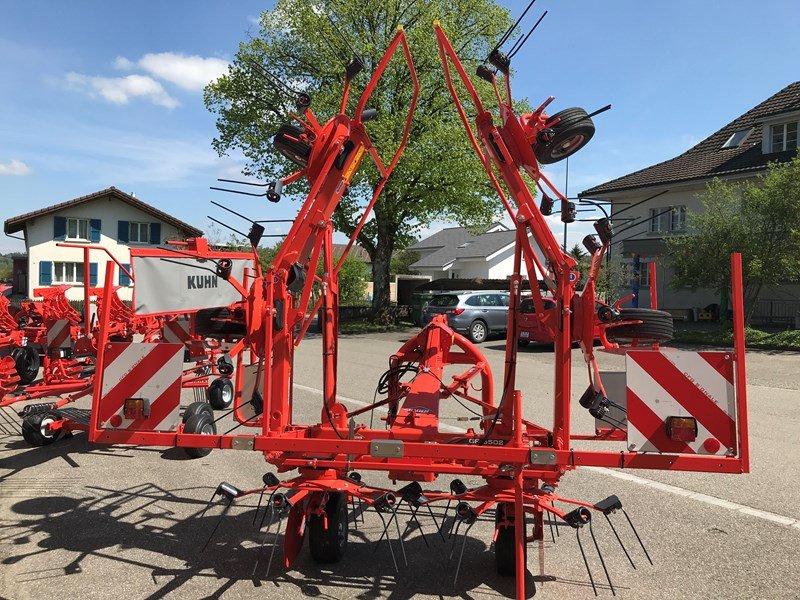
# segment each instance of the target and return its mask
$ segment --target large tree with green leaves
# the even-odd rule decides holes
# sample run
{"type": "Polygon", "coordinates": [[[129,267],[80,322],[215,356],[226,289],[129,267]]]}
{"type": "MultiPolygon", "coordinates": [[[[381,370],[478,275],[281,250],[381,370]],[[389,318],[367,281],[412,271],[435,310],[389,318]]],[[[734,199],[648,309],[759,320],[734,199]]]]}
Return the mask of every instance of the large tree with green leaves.
{"type": "MultiPolygon", "coordinates": [[[[273,10],[261,14],[259,34],[241,43],[229,73],[208,85],[205,95],[206,106],[217,115],[218,136],[212,144],[220,154],[240,150],[249,161],[245,173],[268,180],[287,175],[293,168],[272,149],[271,138],[281,123],[289,122],[288,101],[263,73],[264,69],[313,97],[312,109],[321,120],[338,112],[343,80],[343,62],[355,51],[367,67],[354,81],[354,95],[348,108],[351,115],[357,98],[400,24],[405,25],[421,86],[419,102],[406,150],[375,208],[374,215],[357,239],[371,256],[375,309],[378,314],[388,307],[390,262],[394,250],[406,247],[419,229],[438,219],[475,227],[493,221],[500,209],[499,201],[487,186],[487,177],[470,146],[445,85],[431,23],[438,18],[471,74],[510,23],[508,11],[492,0],[278,0],[273,10]]],[[[366,126],[382,157],[390,157],[399,143],[410,97],[411,83],[400,56],[395,59],[372,96],[370,107],[378,109],[378,119],[366,126]]],[[[366,161],[334,216],[336,230],[350,235],[380,176],[366,161]]],[[[492,105],[489,85],[479,81],[479,91],[492,105]]]]}
{"type": "Polygon", "coordinates": [[[672,284],[677,287],[714,289],[722,295],[726,294],[731,281],[730,256],[732,252],[742,252],[746,316],[748,321],[765,285],[786,283],[800,279],[800,155],[788,163],[770,163],[767,173],[751,182],[739,184],[714,180],[708,186],[702,198],[704,210],[698,213],[689,212],[687,216],[690,233],[669,241],[670,261],[675,273],[672,284]]]}

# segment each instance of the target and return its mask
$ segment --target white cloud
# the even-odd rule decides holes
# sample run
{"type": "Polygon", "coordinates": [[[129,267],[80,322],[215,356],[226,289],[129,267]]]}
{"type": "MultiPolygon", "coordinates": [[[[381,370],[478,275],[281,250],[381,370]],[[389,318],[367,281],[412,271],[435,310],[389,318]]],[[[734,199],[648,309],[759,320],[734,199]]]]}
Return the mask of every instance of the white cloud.
{"type": "Polygon", "coordinates": [[[149,77],[140,75],[130,75],[125,77],[111,78],[92,76],[71,72],[66,75],[66,84],[72,89],[84,92],[93,97],[99,96],[109,102],[116,104],[126,104],[133,98],[143,98],[155,104],[172,109],[179,105],[178,100],[169,95],[160,83],[149,77]]]}
{"type": "Polygon", "coordinates": [[[170,52],[147,54],[137,61],[132,61],[124,57],[118,57],[114,63],[115,68],[123,70],[130,70],[138,68],[152,76],[171,83],[190,91],[201,91],[204,86],[227,72],[229,63],[222,59],[210,57],[207,58],[195,55],[187,55],[170,52]]]}
{"type": "Polygon", "coordinates": [[[7,163],[0,163],[0,175],[17,176],[23,176],[31,174],[33,171],[28,165],[21,161],[13,159],[7,163]]]}

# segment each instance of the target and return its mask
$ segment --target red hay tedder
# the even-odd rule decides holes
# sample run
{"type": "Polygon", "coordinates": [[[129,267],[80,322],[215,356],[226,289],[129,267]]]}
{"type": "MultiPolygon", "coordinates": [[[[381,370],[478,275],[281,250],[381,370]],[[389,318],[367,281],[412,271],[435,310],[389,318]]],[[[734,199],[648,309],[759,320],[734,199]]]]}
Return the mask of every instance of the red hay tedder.
{"type": "MultiPolygon", "coordinates": [[[[400,503],[430,515],[441,536],[464,537],[482,514],[494,512],[493,546],[497,571],[516,578],[516,596],[526,598],[526,545],[543,543],[545,525],[555,521],[592,535],[592,518],[621,511],[632,529],[633,525],[616,495],[592,503],[560,496],[557,489],[563,475],[581,466],[744,473],[749,470],[740,256],[732,257],[735,342],[734,352],[690,352],[658,347],[673,335],[670,314],[653,309],[631,309],[601,301],[594,287],[613,234],[610,218],[599,219],[584,243],[591,255],[591,270],[583,289],[576,289],[576,262],[560,248],[545,218],[560,200],[564,222],[574,220],[575,206],[547,179],[538,166],[566,158],[581,148],[595,134],[591,116],[577,107],[546,115],[550,98],[532,113],[516,115],[512,107],[508,57],[495,48],[477,74],[491,85],[499,106],[499,120],[486,108],[441,26],[434,27],[445,80],[470,140],[517,231],[504,367],[499,396],[495,396],[494,375],[479,348],[452,329],[440,315],[393,354],[378,387],[381,397],[365,407],[349,407],[337,395],[338,273],[345,256],[334,257],[332,215],[366,155],[382,176],[346,249],[350,249],[404,151],[420,89],[404,30],[398,30],[360,97],[352,117],[346,114],[351,80],[362,67],[357,59],[348,65],[340,111],[323,124],[316,119],[307,96],[300,94],[295,124],[282,126],[274,139],[275,147],[300,170],[268,187],[267,198],[277,202],[284,186],[305,178],[310,190],[272,264],[262,270],[256,255],[215,253],[199,238],[182,247],[133,256],[135,310],[102,300],[93,339],[97,349],[91,407],[84,426],[92,443],[180,446],[199,457],[215,448],[259,452],[280,473],[296,472],[286,480],[268,472],[261,487],[243,490],[223,481],[214,493],[227,505],[248,495],[269,496],[261,523],[279,531],[285,516],[283,565],[290,567],[308,536],[312,558],[320,562],[338,562],[347,550],[350,502],[374,508],[384,525],[382,538],[390,536],[400,503]],[[232,416],[250,433],[217,433],[215,416],[205,402],[194,402],[180,415],[185,343],[165,335],[139,341],[117,339],[117,323],[142,315],[159,315],[169,325],[177,314],[194,313],[187,340],[206,306],[227,306],[224,314],[207,315],[205,324],[228,338],[227,350],[210,354],[215,372],[229,378],[232,416]],[[552,424],[536,424],[523,417],[523,408],[532,401],[517,390],[517,352],[522,281],[529,278],[535,310],[554,337],[555,388],[552,424]],[[401,143],[387,164],[377,152],[363,123],[376,115],[366,107],[378,82],[396,53],[406,62],[412,89],[401,143]],[[293,416],[294,353],[316,314],[320,314],[323,390],[319,421],[301,424],[293,416]],[[574,433],[571,426],[572,345],[580,344],[588,380],[577,401],[597,420],[595,432],[574,433]],[[479,425],[458,435],[440,430],[441,406],[456,400],[471,405],[479,415],[479,425]],[[594,344],[597,328],[605,351],[625,354],[626,372],[601,372],[594,344]],[[472,488],[455,478],[446,491],[422,489],[441,475],[478,478],[482,483],[472,488]],[[406,484],[398,489],[365,484],[360,472],[375,471],[406,484]],[[373,428],[357,419],[380,406],[387,410],[385,427],[373,428]],[[213,292],[224,287],[237,301],[210,305],[208,292],[188,300],[195,291],[213,292]],[[471,122],[457,92],[453,70],[477,116],[471,122]],[[610,450],[573,449],[575,439],[609,444],[610,450]],[[557,308],[545,310],[539,279],[557,308]],[[522,173],[541,190],[541,208],[522,173]],[[454,365],[463,371],[446,381],[445,370],[454,365]]],[[[38,416],[37,424],[50,436],[68,421],[56,412],[38,416]]],[[[109,262],[101,299],[114,298],[114,264],[109,262]]],[[[248,236],[255,250],[265,229],[254,222],[248,236]]],[[[585,553],[583,557],[593,590],[598,593],[585,553]]],[[[600,554],[609,589],[615,589],[600,554]]]]}

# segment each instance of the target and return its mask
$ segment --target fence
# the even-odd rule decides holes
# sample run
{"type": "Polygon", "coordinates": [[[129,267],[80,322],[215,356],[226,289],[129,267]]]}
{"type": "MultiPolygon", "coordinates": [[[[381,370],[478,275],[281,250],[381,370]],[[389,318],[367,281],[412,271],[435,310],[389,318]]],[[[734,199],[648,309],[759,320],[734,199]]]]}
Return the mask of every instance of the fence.
{"type": "Polygon", "coordinates": [[[756,305],[751,321],[753,324],[770,325],[785,325],[796,326],[798,315],[800,315],[800,300],[759,300],[756,305]]]}

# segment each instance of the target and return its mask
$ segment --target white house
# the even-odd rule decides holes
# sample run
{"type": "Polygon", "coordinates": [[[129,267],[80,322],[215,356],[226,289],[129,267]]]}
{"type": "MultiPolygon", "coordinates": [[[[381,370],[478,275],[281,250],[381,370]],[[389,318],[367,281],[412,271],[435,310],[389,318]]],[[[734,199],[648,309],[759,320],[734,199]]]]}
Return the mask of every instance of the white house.
{"type": "MultiPolygon", "coordinates": [[[[786,87],[734,120],[679,156],[583,191],[580,196],[611,200],[615,230],[620,230],[611,247],[611,260],[620,260],[640,265],[639,285],[644,288],[649,285],[647,263],[656,261],[658,274],[657,282],[659,307],[679,314],[720,302],[720,296],[711,290],[674,289],[670,284],[672,274],[662,259],[667,250],[665,239],[677,234],[688,233],[686,212],[702,212],[701,197],[708,183],[715,178],[730,182],[754,181],[757,176],[765,173],[769,162],[786,162],[796,155],[799,146],[800,116],[800,81],[786,87]]],[[[796,282],[777,282],[764,291],[754,313],[756,319],[777,323],[793,323],[795,314],[800,310],[800,285],[796,282]]],[[[643,290],[639,306],[649,307],[649,294],[643,290]]]]}
{"type": "MultiPolygon", "coordinates": [[[[38,287],[66,284],[73,286],[67,293],[68,299],[83,299],[84,270],[83,248],[60,248],[59,243],[103,246],[122,264],[129,268],[131,247],[158,246],[169,240],[201,236],[202,231],[169,215],[114,187],[113,187],[5,220],[4,230],[8,236],[22,231],[27,251],[27,273],[20,277],[15,277],[15,285],[24,282],[19,291],[32,298],[34,289],[38,287]]],[[[108,254],[93,249],[90,253],[89,286],[103,285],[108,254]]],[[[131,300],[131,281],[120,271],[117,283],[123,288],[118,292],[122,300],[131,300]]]]}
{"type": "Polygon", "coordinates": [[[481,234],[474,234],[461,227],[446,228],[412,245],[409,249],[419,254],[419,260],[409,266],[422,275],[427,275],[434,279],[446,278],[453,279],[469,279],[473,278],[488,279],[505,279],[513,275],[514,251],[516,232],[497,222],[481,234]]]}

